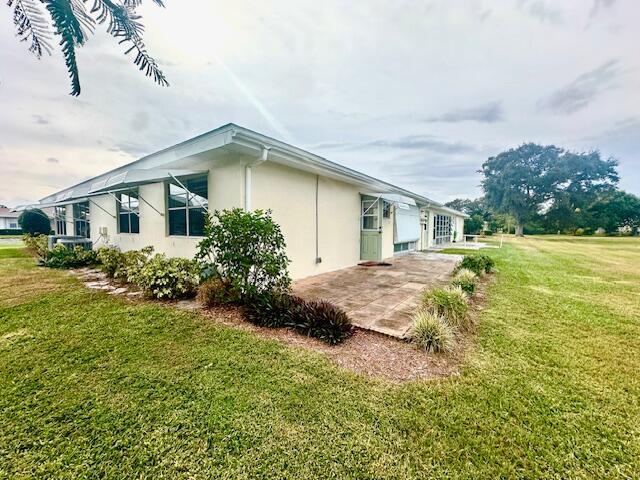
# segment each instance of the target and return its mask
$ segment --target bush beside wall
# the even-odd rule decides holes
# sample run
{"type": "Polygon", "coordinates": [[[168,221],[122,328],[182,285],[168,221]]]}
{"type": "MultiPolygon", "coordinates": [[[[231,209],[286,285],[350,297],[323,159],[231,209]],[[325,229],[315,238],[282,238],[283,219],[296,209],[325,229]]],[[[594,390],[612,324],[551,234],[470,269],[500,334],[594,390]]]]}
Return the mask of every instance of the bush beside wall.
{"type": "Polygon", "coordinates": [[[144,293],[152,297],[160,299],[177,299],[192,296],[196,293],[200,279],[200,267],[196,261],[177,257],[169,258],[163,254],[157,254],[146,262],[135,275],[135,283],[142,289],[144,293]]]}
{"type": "Polygon", "coordinates": [[[72,248],[67,247],[63,245],[55,245],[53,249],[47,251],[47,252],[42,260],[43,265],[50,268],[63,269],[75,268],[87,266],[95,264],[97,261],[96,252],[92,250],[86,250],[79,246],[72,248]]]}
{"type": "Polygon", "coordinates": [[[466,255],[458,266],[456,270],[466,269],[470,270],[477,275],[480,276],[486,273],[490,273],[494,268],[494,260],[488,255],[481,253],[475,253],[470,255],[466,255]]]}

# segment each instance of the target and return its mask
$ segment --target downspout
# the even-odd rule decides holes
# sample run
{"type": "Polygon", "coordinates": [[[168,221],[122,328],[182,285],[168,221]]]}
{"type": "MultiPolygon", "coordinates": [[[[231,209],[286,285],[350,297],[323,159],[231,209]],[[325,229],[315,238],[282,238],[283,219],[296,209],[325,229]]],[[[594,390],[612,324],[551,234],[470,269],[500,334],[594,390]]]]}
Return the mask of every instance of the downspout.
{"type": "Polygon", "coordinates": [[[318,264],[322,262],[322,258],[319,255],[319,175],[316,175],[315,201],[315,240],[316,254],[315,263],[318,264]]]}
{"type": "Polygon", "coordinates": [[[245,166],[245,182],[244,203],[244,207],[246,211],[252,211],[252,167],[259,165],[267,161],[270,148],[263,145],[261,156],[254,161],[250,163],[245,166]]]}

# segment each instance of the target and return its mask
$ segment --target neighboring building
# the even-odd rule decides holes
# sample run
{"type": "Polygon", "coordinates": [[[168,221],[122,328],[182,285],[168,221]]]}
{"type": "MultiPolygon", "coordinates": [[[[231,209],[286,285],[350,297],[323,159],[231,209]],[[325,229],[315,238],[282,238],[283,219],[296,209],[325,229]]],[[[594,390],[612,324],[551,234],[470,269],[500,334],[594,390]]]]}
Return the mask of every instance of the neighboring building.
{"type": "Polygon", "coordinates": [[[148,156],[45,198],[32,207],[53,208],[56,234],[87,236],[97,245],[107,244],[119,246],[122,250],[139,249],[148,245],[171,256],[193,257],[203,232],[205,212],[236,207],[248,209],[272,209],[275,222],[280,223],[287,245],[291,275],[295,279],[355,265],[363,260],[382,260],[408,251],[424,249],[462,239],[465,214],[447,208],[437,202],[332,162],[303,150],[233,124],[229,124],[148,156]]]}
{"type": "Polygon", "coordinates": [[[3,205],[0,205],[0,230],[13,229],[19,230],[20,228],[18,221],[19,212],[14,212],[10,209],[3,205]]]}

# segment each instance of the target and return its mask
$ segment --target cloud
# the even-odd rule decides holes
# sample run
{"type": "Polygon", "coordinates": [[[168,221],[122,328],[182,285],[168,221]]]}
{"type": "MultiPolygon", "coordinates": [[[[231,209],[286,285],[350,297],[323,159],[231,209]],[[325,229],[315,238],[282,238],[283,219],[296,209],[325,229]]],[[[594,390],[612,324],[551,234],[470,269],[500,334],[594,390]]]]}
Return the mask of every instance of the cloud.
{"type": "Polygon", "coordinates": [[[55,164],[59,164],[60,162],[58,158],[54,157],[48,157],[47,159],[46,157],[46,162],[55,164]]]}
{"type": "Polygon", "coordinates": [[[110,148],[107,150],[113,152],[120,151],[128,154],[135,158],[137,158],[151,153],[149,146],[141,144],[136,142],[127,141],[123,141],[116,144],[114,148],[110,148]]]}
{"type": "Polygon", "coordinates": [[[602,11],[611,8],[615,4],[616,0],[594,0],[592,8],[589,16],[592,18],[598,15],[602,11]]]}
{"type": "Polygon", "coordinates": [[[34,114],[32,117],[33,118],[35,123],[41,125],[46,125],[50,124],[50,121],[45,117],[41,115],[34,114]]]}
{"type": "Polygon", "coordinates": [[[549,6],[541,0],[536,0],[532,1],[526,0],[520,0],[519,5],[521,10],[543,23],[549,23],[558,25],[564,23],[564,16],[561,10],[549,6]]]}
{"type": "Polygon", "coordinates": [[[576,112],[586,107],[600,95],[607,90],[613,88],[613,83],[620,73],[620,65],[618,60],[613,59],[607,62],[595,69],[579,76],[572,82],[553,93],[549,96],[538,101],[538,106],[539,110],[547,110],[555,113],[568,115],[576,112]]]}
{"type": "Polygon", "coordinates": [[[130,123],[132,128],[136,131],[141,131],[147,129],[149,125],[149,114],[145,111],[140,111],[135,113],[130,123]]]}
{"type": "Polygon", "coordinates": [[[503,111],[501,102],[497,101],[493,101],[485,104],[470,108],[454,110],[441,115],[428,118],[426,122],[441,122],[454,123],[468,121],[474,121],[484,123],[494,123],[503,120],[503,111]]]}
{"type": "Polygon", "coordinates": [[[393,139],[383,139],[364,142],[326,142],[315,145],[311,148],[322,150],[323,149],[347,149],[351,150],[364,149],[375,149],[382,150],[386,149],[418,151],[427,151],[448,154],[470,153],[478,150],[475,146],[464,142],[453,142],[447,141],[435,135],[420,134],[404,136],[393,139]]]}

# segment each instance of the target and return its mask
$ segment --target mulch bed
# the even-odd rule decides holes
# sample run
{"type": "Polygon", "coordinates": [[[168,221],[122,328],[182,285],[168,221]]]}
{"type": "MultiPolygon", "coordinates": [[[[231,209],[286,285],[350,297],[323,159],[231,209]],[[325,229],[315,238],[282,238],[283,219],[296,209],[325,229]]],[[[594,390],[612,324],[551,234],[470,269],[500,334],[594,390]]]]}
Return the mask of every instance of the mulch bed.
{"type": "MultiPolygon", "coordinates": [[[[322,353],[342,368],[373,378],[382,378],[397,382],[442,378],[459,374],[462,361],[474,346],[475,329],[459,335],[453,351],[447,354],[429,354],[412,343],[367,330],[356,328],[354,335],[339,345],[331,346],[315,338],[307,337],[286,328],[275,329],[257,326],[246,321],[237,307],[216,307],[209,309],[204,309],[200,312],[215,322],[253,332],[263,337],[279,341],[289,346],[298,347],[322,353]]],[[[480,312],[486,305],[486,289],[489,283],[493,281],[493,276],[485,276],[477,285],[477,290],[471,300],[469,314],[475,323],[480,312]]]]}
{"type": "MultiPolygon", "coordinates": [[[[276,340],[290,346],[302,348],[322,353],[342,368],[373,378],[381,378],[397,382],[441,378],[459,374],[462,361],[474,346],[475,328],[459,334],[453,351],[446,354],[429,354],[410,342],[393,338],[373,331],[356,328],[354,335],[339,345],[331,346],[317,339],[305,336],[286,328],[270,328],[257,326],[245,320],[238,307],[230,306],[204,309],[193,300],[189,300],[170,303],[145,299],[136,292],[129,292],[120,284],[91,269],[81,269],[70,272],[85,283],[88,288],[94,288],[125,297],[128,301],[163,303],[169,306],[198,312],[217,323],[253,332],[262,337],[276,340]]],[[[486,305],[486,287],[495,279],[492,275],[483,277],[477,284],[476,292],[471,299],[469,313],[475,325],[480,312],[486,305]]]]}

